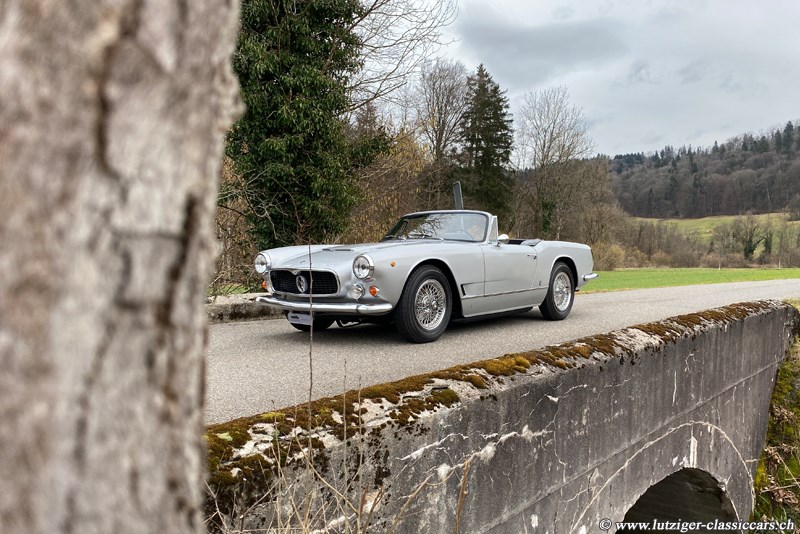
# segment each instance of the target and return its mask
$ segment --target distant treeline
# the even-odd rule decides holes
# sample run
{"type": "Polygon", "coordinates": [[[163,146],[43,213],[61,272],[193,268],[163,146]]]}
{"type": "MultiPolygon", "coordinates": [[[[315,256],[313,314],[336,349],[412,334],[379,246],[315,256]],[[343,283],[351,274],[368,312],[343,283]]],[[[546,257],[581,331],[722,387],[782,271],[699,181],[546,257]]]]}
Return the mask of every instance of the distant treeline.
{"type": "Polygon", "coordinates": [[[716,215],[734,215],[746,213],[765,213],[781,211],[800,211],[800,130],[789,121],[783,129],[775,129],[762,135],[743,134],[720,144],[715,142],[712,148],[679,147],[665,146],[662,150],[649,154],[641,153],[618,155],[612,159],[613,190],[622,208],[633,216],[665,218],[695,218],[716,215]]]}

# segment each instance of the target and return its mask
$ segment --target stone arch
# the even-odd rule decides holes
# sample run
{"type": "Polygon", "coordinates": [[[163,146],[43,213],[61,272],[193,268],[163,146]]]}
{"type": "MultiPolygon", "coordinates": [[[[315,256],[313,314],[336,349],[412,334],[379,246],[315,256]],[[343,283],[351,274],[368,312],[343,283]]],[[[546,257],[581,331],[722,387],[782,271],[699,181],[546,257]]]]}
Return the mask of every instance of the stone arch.
{"type": "MultiPolygon", "coordinates": [[[[738,519],[732,503],[725,491],[714,477],[704,470],[693,468],[684,468],[666,477],[659,482],[651,486],[647,490],[626,513],[623,521],[651,523],[653,520],[674,522],[678,521],[693,522],[735,521],[738,519]]],[[[648,532],[662,532],[656,529],[648,532]]]]}

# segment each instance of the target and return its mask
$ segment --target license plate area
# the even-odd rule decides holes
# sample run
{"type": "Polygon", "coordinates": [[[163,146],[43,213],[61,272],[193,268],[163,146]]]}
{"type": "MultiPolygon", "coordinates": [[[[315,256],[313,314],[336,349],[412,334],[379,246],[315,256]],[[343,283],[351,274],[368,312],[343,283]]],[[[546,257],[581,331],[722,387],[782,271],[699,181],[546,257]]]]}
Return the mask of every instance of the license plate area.
{"type": "Polygon", "coordinates": [[[310,326],[312,323],[312,314],[293,312],[288,312],[287,317],[288,321],[293,324],[304,325],[310,326]]]}

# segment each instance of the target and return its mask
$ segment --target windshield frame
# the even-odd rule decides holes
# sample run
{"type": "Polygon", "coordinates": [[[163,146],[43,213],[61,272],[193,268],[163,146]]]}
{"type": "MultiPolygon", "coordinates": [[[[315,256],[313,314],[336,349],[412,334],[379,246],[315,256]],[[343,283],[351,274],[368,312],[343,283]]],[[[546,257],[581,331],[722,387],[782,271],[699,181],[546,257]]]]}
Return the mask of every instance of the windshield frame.
{"type": "Polygon", "coordinates": [[[486,243],[491,222],[491,218],[488,213],[477,211],[457,211],[440,211],[418,212],[404,215],[396,222],[383,238],[382,241],[398,240],[431,239],[442,241],[452,241],[466,243],[486,243]],[[450,230],[453,225],[461,227],[454,232],[435,231],[434,224],[429,224],[417,222],[412,226],[412,221],[420,220],[438,224],[447,225],[450,230]],[[482,233],[479,238],[467,230],[476,224],[482,224],[482,233]],[[470,239],[453,237],[457,233],[470,237],[470,239]],[[416,232],[420,228],[429,231],[416,232]],[[444,219],[436,222],[435,219],[444,219]]]}

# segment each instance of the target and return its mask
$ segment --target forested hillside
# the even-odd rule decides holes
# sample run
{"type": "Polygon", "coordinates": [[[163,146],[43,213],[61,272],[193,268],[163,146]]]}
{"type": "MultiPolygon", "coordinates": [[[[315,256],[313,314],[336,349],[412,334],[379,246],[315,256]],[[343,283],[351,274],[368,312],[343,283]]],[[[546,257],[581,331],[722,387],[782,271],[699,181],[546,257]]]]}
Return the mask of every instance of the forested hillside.
{"type": "Polygon", "coordinates": [[[614,192],[624,210],[632,215],[644,217],[673,218],[694,218],[715,215],[735,215],[749,212],[764,213],[788,210],[800,213],[800,134],[791,121],[783,129],[777,128],[762,135],[745,134],[708,148],[679,147],[667,146],[653,154],[635,153],[614,156],[612,163],[614,192]]]}

